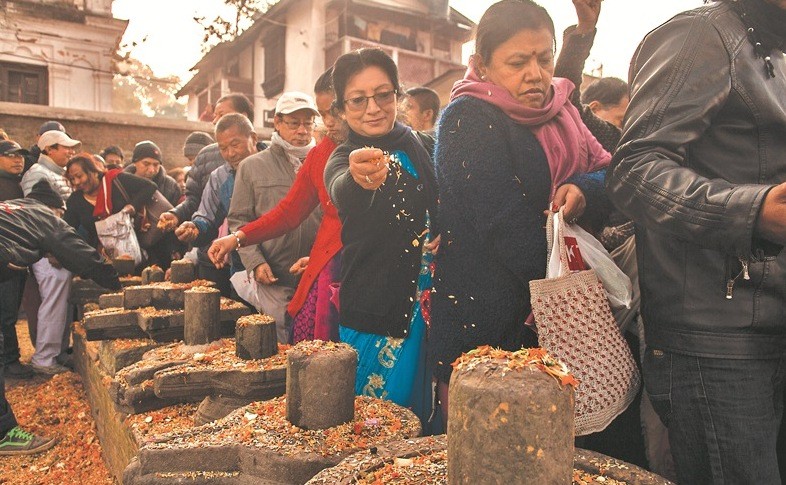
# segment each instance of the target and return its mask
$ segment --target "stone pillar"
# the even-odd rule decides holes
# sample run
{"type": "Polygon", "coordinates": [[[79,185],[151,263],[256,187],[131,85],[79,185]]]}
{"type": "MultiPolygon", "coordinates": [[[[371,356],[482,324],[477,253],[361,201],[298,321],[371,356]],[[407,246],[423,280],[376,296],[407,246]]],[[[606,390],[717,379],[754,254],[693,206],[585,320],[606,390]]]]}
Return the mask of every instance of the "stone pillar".
{"type": "Polygon", "coordinates": [[[254,314],[240,317],[236,323],[236,354],[239,358],[248,360],[253,359],[262,359],[270,357],[278,353],[278,346],[275,319],[267,315],[261,314],[254,314]]]}
{"type": "Polygon", "coordinates": [[[184,341],[186,345],[195,345],[205,344],[220,339],[220,290],[209,287],[196,287],[184,291],[184,341]]]}
{"type": "Polygon", "coordinates": [[[156,266],[148,266],[142,271],[141,276],[141,281],[142,285],[145,285],[156,282],[163,282],[165,278],[165,273],[160,267],[156,266]]]}
{"type": "Polygon", "coordinates": [[[574,454],[574,403],[573,388],[569,385],[562,386],[558,379],[536,367],[549,360],[538,359],[534,362],[523,353],[531,350],[546,355],[541,349],[524,349],[514,353],[482,348],[463,356],[453,372],[449,387],[448,446],[448,485],[490,483],[571,484],[574,454]]]}
{"type": "Polygon", "coordinates": [[[170,279],[172,283],[191,283],[196,277],[196,272],[194,263],[192,261],[185,259],[171,261],[170,272],[170,279]]]}
{"type": "Polygon", "coordinates": [[[133,275],[135,267],[135,262],[133,259],[125,258],[112,258],[112,264],[119,276],[133,275]]]}
{"type": "Polygon", "coordinates": [[[316,340],[300,342],[291,349],[287,358],[286,390],[287,398],[287,418],[293,425],[307,429],[325,429],[349,422],[354,418],[355,384],[357,364],[357,353],[350,345],[316,340]]]}

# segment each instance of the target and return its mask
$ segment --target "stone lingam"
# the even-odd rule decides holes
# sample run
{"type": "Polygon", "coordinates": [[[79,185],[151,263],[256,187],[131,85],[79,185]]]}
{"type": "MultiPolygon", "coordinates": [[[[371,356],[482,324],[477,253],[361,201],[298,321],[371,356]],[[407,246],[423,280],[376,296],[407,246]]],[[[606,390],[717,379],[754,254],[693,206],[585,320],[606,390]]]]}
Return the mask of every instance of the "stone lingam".
{"type": "Polygon", "coordinates": [[[303,484],[322,469],[335,465],[347,456],[359,450],[374,449],[390,441],[414,438],[421,433],[420,422],[412,412],[388,401],[354,396],[354,379],[357,362],[356,354],[348,345],[329,342],[300,342],[287,353],[288,396],[254,402],[214,422],[191,429],[150,438],[126,470],[123,480],[126,484],[210,483],[233,484],[268,483],[273,484],[303,484]]]}
{"type": "Polygon", "coordinates": [[[482,347],[462,356],[455,364],[449,392],[448,434],[387,443],[373,450],[359,452],[347,458],[335,467],[323,470],[307,483],[312,485],[401,483],[414,485],[433,484],[528,484],[619,485],[623,484],[668,485],[672,483],[638,467],[594,452],[574,448],[573,387],[578,384],[561,364],[541,349],[523,349],[514,353],[482,347]]]}

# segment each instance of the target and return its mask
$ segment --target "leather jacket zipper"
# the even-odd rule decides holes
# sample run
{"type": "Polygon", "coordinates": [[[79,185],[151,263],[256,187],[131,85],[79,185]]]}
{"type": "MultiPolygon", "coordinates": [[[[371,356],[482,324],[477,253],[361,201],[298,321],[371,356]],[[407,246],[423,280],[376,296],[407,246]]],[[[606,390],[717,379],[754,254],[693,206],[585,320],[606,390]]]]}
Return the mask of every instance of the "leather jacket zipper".
{"type": "Polygon", "coordinates": [[[749,261],[742,258],[738,258],[738,259],[742,266],[742,268],[738,274],[732,278],[728,278],[726,286],[726,299],[731,300],[733,297],[733,288],[736,281],[741,275],[744,280],[750,280],[749,269],[749,261]]]}

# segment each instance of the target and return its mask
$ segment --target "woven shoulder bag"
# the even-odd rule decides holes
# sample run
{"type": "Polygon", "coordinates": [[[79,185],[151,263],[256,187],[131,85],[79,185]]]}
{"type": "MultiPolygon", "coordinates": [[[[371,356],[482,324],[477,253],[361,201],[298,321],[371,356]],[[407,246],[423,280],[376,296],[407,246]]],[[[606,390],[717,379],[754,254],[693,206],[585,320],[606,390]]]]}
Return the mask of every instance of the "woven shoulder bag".
{"type": "Polygon", "coordinates": [[[629,348],[614,319],[602,284],[593,270],[570,272],[568,254],[561,228],[564,224],[563,216],[560,212],[549,216],[546,227],[550,261],[553,252],[558,250],[562,271],[562,276],[530,281],[532,311],[534,316],[540,345],[548,350],[551,355],[565,363],[576,378],[580,381],[575,391],[575,427],[577,437],[604,430],[634,400],[641,383],[640,374],[629,348]]]}

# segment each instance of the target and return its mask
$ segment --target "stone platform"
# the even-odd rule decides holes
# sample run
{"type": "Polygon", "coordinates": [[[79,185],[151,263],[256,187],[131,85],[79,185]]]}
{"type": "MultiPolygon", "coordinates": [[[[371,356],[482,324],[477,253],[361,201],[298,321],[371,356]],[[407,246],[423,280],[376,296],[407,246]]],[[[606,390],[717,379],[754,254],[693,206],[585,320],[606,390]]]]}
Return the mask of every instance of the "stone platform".
{"type": "Polygon", "coordinates": [[[172,433],[156,437],[153,442],[145,445],[126,470],[124,484],[161,485],[173,483],[206,484],[303,484],[321,470],[339,463],[343,458],[359,450],[379,447],[388,441],[415,437],[420,434],[420,422],[412,412],[389,402],[365,397],[356,397],[354,419],[348,423],[324,430],[306,430],[292,425],[286,418],[286,401],[284,397],[252,403],[215,422],[179,433],[172,433]]]}
{"type": "MultiPolygon", "coordinates": [[[[416,485],[447,485],[447,435],[440,435],[393,442],[379,446],[373,451],[362,451],[352,455],[333,468],[325,469],[306,483],[310,485],[344,485],[386,483],[394,476],[397,483],[416,485]]],[[[669,481],[634,465],[626,463],[592,451],[576,449],[574,459],[573,485],[591,484],[610,485],[634,484],[641,485],[675,485],[669,481]]]]}
{"type": "MultiPolygon", "coordinates": [[[[222,339],[208,345],[198,346],[187,346],[177,343],[155,347],[137,361],[120,369],[106,381],[110,397],[121,411],[134,414],[185,402],[197,402],[208,396],[220,396],[243,399],[248,403],[253,400],[263,400],[283,395],[286,388],[286,346],[282,346],[279,353],[267,359],[244,360],[235,356],[234,339],[222,339]]],[[[102,362],[112,362],[111,358],[102,358],[102,362]]],[[[103,365],[107,370],[111,365],[103,365]]]]}

